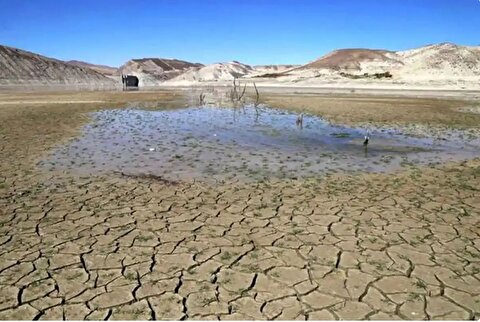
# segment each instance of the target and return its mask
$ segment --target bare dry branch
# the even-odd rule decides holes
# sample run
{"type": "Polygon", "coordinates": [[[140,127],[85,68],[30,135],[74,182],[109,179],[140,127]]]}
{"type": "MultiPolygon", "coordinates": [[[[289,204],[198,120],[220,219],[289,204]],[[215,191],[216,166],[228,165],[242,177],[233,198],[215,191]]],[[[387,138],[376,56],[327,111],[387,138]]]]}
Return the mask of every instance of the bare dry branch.
{"type": "Polygon", "coordinates": [[[259,103],[259,93],[255,83],[254,81],[253,84],[255,89],[256,95],[256,100],[254,106],[257,107],[259,103]]]}
{"type": "Polygon", "coordinates": [[[232,101],[236,101],[238,97],[237,87],[236,82],[236,78],[234,78],[233,83],[233,88],[232,101]]]}
{"type": "Polygon", "coordinates": [[[203,106],[204,104],[205,106],[205,94],[203,93],[201,93],[199,97],[199,105],[203,106]]]}
{"type": "MultiPolygon", "coordinates": [[[[246,84],[245,84],[242,92],[238,99],[238,101],[240,101],[244,95],[246,90],[246,84]]],[[[239,86],[240,88],[240,83],[239,86]]]]}

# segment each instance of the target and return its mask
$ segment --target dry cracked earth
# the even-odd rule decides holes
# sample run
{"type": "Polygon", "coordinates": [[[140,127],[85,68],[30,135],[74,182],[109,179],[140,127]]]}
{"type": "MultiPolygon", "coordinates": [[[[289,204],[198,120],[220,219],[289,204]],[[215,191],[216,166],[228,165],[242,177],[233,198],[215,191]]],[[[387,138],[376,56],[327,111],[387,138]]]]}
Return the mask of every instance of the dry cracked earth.
{"type": "Polygon", "coordinates": [[[410,168],[395,174],[329,176],[321,180],[289,180],[228,185],[162,181],[154,177],[93,176],[73,177],[67,173],[45,174],[33,168],[27,155],[34,155],[59,138],[55,131],[29,140],[29,149],[17,148],[29,136],[17,126],[0,133],[2,158],[0,187],[0,319],[143,319],[260,319],[292,319],[307,320],[342,319],[437,319],[472,320],[480,318],[480,159],[434,168],[410,168]]]}

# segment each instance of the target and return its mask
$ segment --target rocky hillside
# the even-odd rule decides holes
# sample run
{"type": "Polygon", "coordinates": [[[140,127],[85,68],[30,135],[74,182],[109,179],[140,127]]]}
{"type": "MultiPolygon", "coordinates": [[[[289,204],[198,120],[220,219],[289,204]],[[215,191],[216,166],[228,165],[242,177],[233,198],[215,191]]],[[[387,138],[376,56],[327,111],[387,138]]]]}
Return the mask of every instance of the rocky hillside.
{"type": "Polygon", "coordinates": [[[441,86],[447,85],[453,88],[477,88],[480,83],[480,47],[442,43],[404,51],[393,51],[373,49],[343,49],[334,51],[316,60],[301,66],[289,65],[274,65],[250,66],[236,61],[206,65],[174,59],[148,58],[130,60],[119,68],[90,64],[85,62],[73,61],[66,62],[10,47],[0,46],[0,85],[53,85],[106,87],[121,86],[120,74],[129,74],[139,77],[139,86],[180,85],[192,85],[207,82],[229,82],[235,78],[244,78],[266,83],[294,84],[298,86],[321,86],[322,84],[330,86],[356,86],[357,80],[362,84],[373,81],[378,85],[378,81],[394,84],[402,84],[415,87],[424,85],[441,86]]]}
{"type": "Polygon", "coordinates": [[[115,86],[116,82],[91,69],[77,66],[58,60],[50,58],[15,48],[0,45],[0,85],[48,85],[53,86],[57,85],[105,87],[103,86],[115,86]]]}
{"type": "Polygon", "coordinates": [[[275,73],[282,72],[295,68],[299,67],[301,65],[256,65],[254,66],[253,67],[254,71],[258,73],[275,73]]]}
{"type": "Polygon", "coordinates": [[[380,75],[391,74],[394,79],[409,80],[425,80],[468,79],[474,77],[480,77],[480,47],[461,46],[449,43],[442,43],[405,51],[394,51],[362,49],[349,49],[337,50],[322,57],[297,69],[297,73],[302,70],[309,71],[315,70],[321,73],[336,73],[348,77],[368,77],[375,74],[380,75]]]}
{"type": "Polygon", "coordinates": [[[403,63],[403,66],[394,72],[403,78],[429,79],[433,78],[438,79],[469,79],[475,77],[480,77],[480,46],[473,47],[467,46],[461,46],[450,43],[443,43],[441,44],[431,45],[412,50],[402,51],[396,53],[399,58],[403,63]]]}
{"type": "Polygon", "coordinates": [[[249,74],[254,71],[252,67],[241,63],[236,61],[225,63],[218,63],[207,65],[201,68],[188,71],[178,76],[171,80],[173,82],[200,82],[223,81],[232,80],[235,78],[239,78],[249,74]]]}
{"type": "Polygon", "coordinates": [[[355,72],[362,71],[372,65],[388,68],[391,66],[401,65],[402,64],[394,52],[383,50],[361,49],[340,49],[332,52],[316,60],[301,67],[301,69],[322,69],[349,72],[355,72]]]}
{"type": "Polygon", "coordinates": [[[151,58],[144,58],[142,59],[132,59],[120,67],[117,72],[118,75],[123,74],[136,75],[139,79],[139,86],[154,86],[188,71],[195,70],[202,67],[202,64],[189,62],[175,59],[151,58]]]}
{"type": "Polygon", "coordinates": [[[113,67],[104,65],[91,64],[86,62],[74,60],[69,60],[71,61],[67,61],[67,63],[80,67],[84,68],[88,68],[106,76],[112,76],[117,75],[118,71],[118,68],[113,67]]]}

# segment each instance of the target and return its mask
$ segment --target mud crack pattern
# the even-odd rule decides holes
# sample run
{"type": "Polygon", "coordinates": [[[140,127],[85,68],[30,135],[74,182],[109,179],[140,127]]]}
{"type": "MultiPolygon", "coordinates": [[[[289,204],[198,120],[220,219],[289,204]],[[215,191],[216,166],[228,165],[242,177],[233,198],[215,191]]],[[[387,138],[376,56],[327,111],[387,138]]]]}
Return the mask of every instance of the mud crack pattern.
{"type": "Polygon", "coordinates": [[[73,178],[66,175],[46,177],[33,173],[15,178],[0,190],[0,285],[0,319],[301,319],[480,319],[480,228],[479,160],[444,169],[412,169],[402,174],[357,176],[326,179],[322,181],[286,181],[214,186],[199,183],[168,185],[150,178],[100,177],[73,178]]]}

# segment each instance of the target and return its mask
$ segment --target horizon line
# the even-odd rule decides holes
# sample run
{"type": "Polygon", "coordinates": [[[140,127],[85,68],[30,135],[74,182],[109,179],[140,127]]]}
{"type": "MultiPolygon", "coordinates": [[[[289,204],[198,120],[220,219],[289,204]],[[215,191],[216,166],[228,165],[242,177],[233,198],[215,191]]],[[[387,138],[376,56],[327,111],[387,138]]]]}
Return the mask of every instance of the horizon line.
{"type": "Polygon", "coordinates": [[[0,46],[8,47],[13,49],[20,50],[36,55],[39,55],[51,59],[57,60],[68,63],[73,61],[112,68],[119,68],[129,61],[147,59],[159,59],[174,60],[203,65],[205,66],[217,64],[222,64],[236,62],[244,65],[253,66],[299,65],[307,64],[315,61],[331,53],[342,50],[373,50],[394,52],[398,52],[418,49],[431,46],[448,44],[463,47],[480,47],[480,45],[469,45],[461,44],[450,41],[444,41],[436,43],[429,43],[424,45],[412,47],[407,49],[394,50],[382,48],[354,47],[346,47],[328,50],[327,52],[311,60],[301,63],[275,63],[253,64],[245,62],[242,62],[236,59],[207,63],[185,59],[180,57],[165,57],[159,56],[157,57],[147,56],[139,58],[131,58],[118,66],[109,64],[97,63],[91,61],[79,59],[78,58],[64,59],[57,58],[49,55],[27,49],[16,47],[6,44],[0,44],[0,46]]]}

